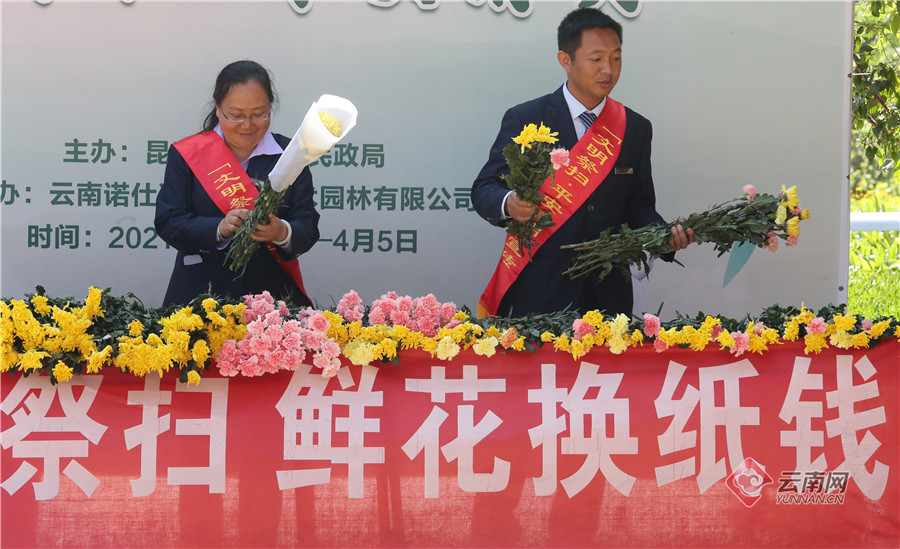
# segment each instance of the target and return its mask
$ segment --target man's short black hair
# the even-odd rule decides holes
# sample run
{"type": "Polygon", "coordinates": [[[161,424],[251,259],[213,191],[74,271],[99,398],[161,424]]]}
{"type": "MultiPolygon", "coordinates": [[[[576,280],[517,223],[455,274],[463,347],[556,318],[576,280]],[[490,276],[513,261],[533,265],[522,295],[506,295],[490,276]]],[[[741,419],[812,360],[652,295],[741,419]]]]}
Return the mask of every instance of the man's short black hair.
{"type": "Polygon", "coordinates": [[[622,42],[622,25],[598,9],[592,8],[579,8],[566,15],[558,27],[558,48],[574,58],[575,52],[581,45],[581,37],[584,30],[596,28],[601,29],[611,29],[616,33],[621,45],[622,42]]]}

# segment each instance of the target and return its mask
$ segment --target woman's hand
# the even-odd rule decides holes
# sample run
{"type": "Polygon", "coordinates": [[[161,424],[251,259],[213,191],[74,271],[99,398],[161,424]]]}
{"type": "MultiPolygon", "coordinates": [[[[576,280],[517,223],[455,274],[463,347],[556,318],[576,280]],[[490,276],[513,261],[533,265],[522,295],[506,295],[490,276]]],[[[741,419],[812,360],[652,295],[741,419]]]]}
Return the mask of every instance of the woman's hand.
{"type": "Polygon", "coordinates": [[[245,209],[235,209],[228,212],[220,222],[217,228],[218,234],[224,241],[232,238],[237,230],[244,224],[249,214],[249,210],[245,209]]]}
{"type": "Polygon", "coordinates": [[[276,242],[280,242],[286,239],[288,235],[288,230],[284,223],[275,214],[269,214],[269,223],[264,225],[259,223],[251,236],[252,239],[259,242],[266,242],[271,241],[276,242]]]}

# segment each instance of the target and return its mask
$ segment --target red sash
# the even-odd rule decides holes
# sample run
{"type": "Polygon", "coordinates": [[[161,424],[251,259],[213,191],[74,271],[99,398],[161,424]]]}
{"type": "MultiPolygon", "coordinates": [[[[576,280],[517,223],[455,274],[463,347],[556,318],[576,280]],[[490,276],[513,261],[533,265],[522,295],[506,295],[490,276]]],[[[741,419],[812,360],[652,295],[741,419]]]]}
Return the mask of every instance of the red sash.
{"type": "MultiPolygon", "coordinates": [[[[600,115],[569,153],[570,163],[568,167],[559,171],[544,182],[540,190],[545,197],[538,206],[540,210],[551,212],[554,226],[537,231],[531,250],[532,257],[544,242],[557,231],[588,198],[612,170],[620,152],[626,126],[625,107],[617,101],[607,98],[607,102],[600,115]]],[[[496,314],[503,296],[528,264],[529,258],[520,251],[515,237],[507,235],[500,261],[487,287],[479,300],[477,313],[479,317],[496,314]]]]}
{"type": "MultiPolygon", "coordinates": [[[[183,157],[202,186],[219,209],[226,214],[233,209],[240,208],[252,209],[259,192],[257,188],[221,137],[214,131],[207,131],[177,141],[173,145],[183,157]]],[[[272,242],[264,242],[265,246],[288,276],[293,281],[304,296],[311,303],[304,289],[298,258],[285,262],[280,256],[272,242]]]]}

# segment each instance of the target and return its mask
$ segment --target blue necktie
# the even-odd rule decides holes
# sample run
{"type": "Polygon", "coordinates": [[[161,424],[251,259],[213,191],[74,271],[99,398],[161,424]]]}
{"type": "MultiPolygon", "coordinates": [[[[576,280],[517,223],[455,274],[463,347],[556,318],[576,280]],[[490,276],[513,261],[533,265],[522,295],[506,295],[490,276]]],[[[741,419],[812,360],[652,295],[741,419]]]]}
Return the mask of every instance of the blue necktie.
{"type": "Polygon", "coordinates": [[[586,111],[579,115],[579,119],[583,124],[586,132],[596,119],[596,115],[590,111],[586,111]]]}

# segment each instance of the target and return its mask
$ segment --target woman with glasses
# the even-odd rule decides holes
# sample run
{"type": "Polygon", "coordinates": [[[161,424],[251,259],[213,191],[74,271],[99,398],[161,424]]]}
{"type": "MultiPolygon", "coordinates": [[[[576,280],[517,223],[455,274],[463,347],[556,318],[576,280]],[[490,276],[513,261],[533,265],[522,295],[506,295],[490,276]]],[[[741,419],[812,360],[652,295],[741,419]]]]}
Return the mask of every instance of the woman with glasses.
{"type": "Polygon", "coordinates": [[[309,167],[305,168],[286,192],[276,215],[270,216],[269,223],[257,227],[251,238],[261,243],[243,273],[235,273],[226,266],[225,259],[230,241],[246,220],[260,184],[265,181],[291,138],[268,131],[276,98],[268,71],[256,62],[245,60],[228,64],[218,75],[213,93],[213,108],[206,118],[203,131],[174,143],[169,149],[164,181],[156,201],[155,227],[160,237],[179,251],[163,304],[186,304],[195,297],[210,291],[215,295],[236,298],[268,291],[277,299],[284,299],[297,306],[312,305],[303,288],[297,257],[309,250],[318,238],[318,214],[313,203],[313,186],[309,167]]]}

